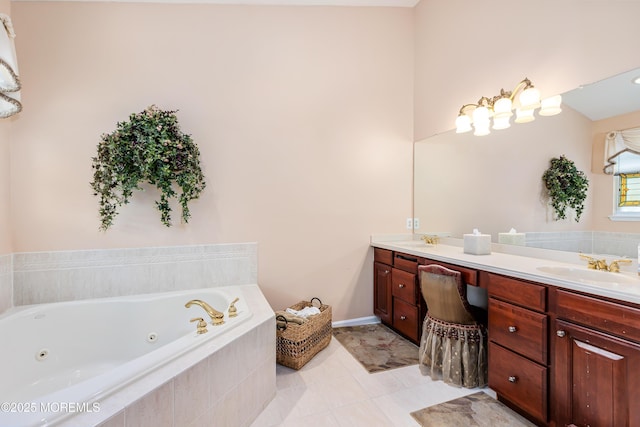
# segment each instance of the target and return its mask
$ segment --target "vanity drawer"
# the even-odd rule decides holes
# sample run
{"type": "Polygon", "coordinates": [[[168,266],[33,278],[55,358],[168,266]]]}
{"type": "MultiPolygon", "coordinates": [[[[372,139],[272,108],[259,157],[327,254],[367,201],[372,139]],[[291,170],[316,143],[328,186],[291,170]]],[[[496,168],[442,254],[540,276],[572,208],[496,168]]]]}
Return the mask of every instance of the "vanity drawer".
{"type": "Polygon", "coordinates": [[[393,252],[389,250],[378,248],[374,248],[374,261],[389,265],[393,265],[393,252]]]}
{"type": "Polygon", "coordinates": [[[404,270],[404,271],[416,274],[417,272],[419,258],[415,256],[401,253],[395,253],[393,264],[394,267],[398,269],[404,270]]]}
{"type": "Polygon", "coordinates": [[[488,273],[488,291],[489,295],[521,305],[535,310],[542,311],[546,311],[546,287],[499,275],[488,273]]]}
{"type": "Polygon", "coordinates": [[[547,422],[547,395],[548,383],[547,368],[514,353],[494,343],[489,343],[489,379],[489,387],[520,409],[543,422],[547,422]]]}
{"type": "Polygon", "coordinates": [[[398,298],[394,298],[393,323],[393,327],[400,332],[412,340],[417,342],[418,336],[418,329],[421,325],[418,319],[418,308],[398,298]]]}
{"type": "Polygon", "coordinates": [[[548,359],[547,343],[548,325],[548,316],[492,298],[489,298],[489,316],[488,323],[490,339],[495,342],[539,363],[546,364],[548,359]]]}
{"type": "Polygon", "coordinates": [[[395,297],[400,298],[412,305],[416,305],[416,276],[417,275],[393,268],[392,273],[392,295],[395,297]]]}
{"type": "Polygon", "coordinates": [[[640,309],[613,302],[598,299],[558,289],[556,296],[556,313],[557,317],[587,326],[592,327],[611,334],[638,342],[640,342],[640,309]]]}
{"type": "Polygon", "coordinates": [[[428,259],[424,261],[424,265],[430,265],[435,264],[440,265],[451,270],[460,272],[463,283],[474,286],[478,286],[478,274],[477,270],[469,268],[453,265],[446,263],[429,260],[428,259]]]}

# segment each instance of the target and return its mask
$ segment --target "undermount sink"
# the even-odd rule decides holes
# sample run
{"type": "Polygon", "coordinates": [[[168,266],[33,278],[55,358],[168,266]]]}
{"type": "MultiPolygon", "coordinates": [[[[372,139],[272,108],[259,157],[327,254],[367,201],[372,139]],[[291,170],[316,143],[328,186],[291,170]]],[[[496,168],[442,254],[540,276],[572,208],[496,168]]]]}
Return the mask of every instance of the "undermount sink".
{"type": "Polygon", "coordinates": [[[539,271],[573,280],[584,282],[598,283],[617,284],[627,283],[640,285],[640,279],[622,274],[605,271],[586,269],[556,266],[542,266],[537,268],[539,271]]]}

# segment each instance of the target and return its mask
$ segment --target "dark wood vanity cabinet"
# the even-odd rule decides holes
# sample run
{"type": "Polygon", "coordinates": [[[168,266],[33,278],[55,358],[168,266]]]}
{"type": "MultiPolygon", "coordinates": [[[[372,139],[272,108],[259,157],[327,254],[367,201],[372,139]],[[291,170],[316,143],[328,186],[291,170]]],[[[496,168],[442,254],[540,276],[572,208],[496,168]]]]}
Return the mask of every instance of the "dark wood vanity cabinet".
{"type": "Polygon", "coordinates": [[[461,272],[463,280],[468,284],[478,287],[478,274],[476,270],[431,260],[400,252],[396,252],[379,248],[374,248],[374,314],[380,317],[381,321],[416,344],[420,344],[422,329],[422,324],[427,311],[427,307],[421,293],[418,275],[418,265],[438,264],[461,272]]]}
{"type": "Polygon", "coordinates": [[[391,324],[393,320],[393,314],[391,280],[391,273],[393,261],[393,252],[384,249],[374,248],[374,314],[378,316],[384,324],[391,324]]]}
{"type": "Polygon", "coordinates": [[[436,263],[461,272],[466,283],[488,289],[488,347],[489,387],[496,392],[498,399],[539,425],[554,427],[640,427],[640,406],[637,402],[640,391],[640,305],[506,276],[440,262],[392,251],[375,248],[374,311],[384,323],[418,344],[427,307],[420,293],[417,266],[436,263]]]}
{"type": "Polygon", "coordinates": [[[557,289],[553,291],[552,303],[557,317],[553,324],[552,342],[554,371],[553,382],[554,422],[559,426],[572,425],[583,426],[640,427],[640,406],[637,401],[640,390],[640,309],[636,306],[615,301],[609,301],[569,291],[557,289]]]}
{"type": "Polygon", "coordinates": [[[540,425],[546,425],[549,419],[548,402],[548,381],[549,375],[548,352],[548,332],[549,316],[547,312],[547,290],[545,286],[490,273],[485,275],[488,282],[488,337],[489,387],[495,391],[499,399],[540,425]]]}
{"type": "Polygon", "coordinates": [[[415,256],[397,252],[393,252],[393,264],[391,284],[391,288],[393,312],[391,326],[395,330],[400,333],[413,342],[419,345],[421,334],[421,317],[426,313],[425,304],[419,292],[419,285],[417,277],[417,270],[421,259],[415,256]]]}
{"type": "Polygon", "coordinates": [[[378,248],[374,248],[374,314],[381,318],[382,323],[390,327],[418,345],[421,337],[421,330],[422,320],[426,312],[426,306],[420,294],[417,278],[417,269],[420,259],[414,256],[378,248]]]}

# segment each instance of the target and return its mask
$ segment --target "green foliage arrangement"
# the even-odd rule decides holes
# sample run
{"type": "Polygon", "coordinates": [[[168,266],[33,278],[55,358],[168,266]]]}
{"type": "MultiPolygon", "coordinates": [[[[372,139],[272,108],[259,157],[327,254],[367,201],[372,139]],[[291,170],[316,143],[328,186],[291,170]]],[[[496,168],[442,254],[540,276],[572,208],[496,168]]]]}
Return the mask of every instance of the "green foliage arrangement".
{"type": "Polygon", "coordinates": [[[550,202],[555,211],[557,216],[556,220],[562,219],[566,219],[566,212],[568,208],[575,210],[576,214],[575,222],[579,222],[582,213],[584,209],[584,202],[586,198],[589,182],[584,173],[577,169],[574,162],[562,155],[558,158],[552,158],[550,162],[551,166],[545,171],[542,177],[549,195],[550,202]]]}
{"type": "Polygon", "coordinates": [[[140,183],[147,182],[157,187],[161,193],[160,200],[155,203],[161,214],[161,222],[168,227],[171,226],[171,211],[169,200],[177,195],[173,187],[174,182],[181,190],[179,200],[182,210],[182,220],[187,223],[190,216],[188,202],[193,199],[197,199],[206,186],[200,165],[198,148],[189,135],[182,134],[174,111],[164,111],[152,104],[142,112],[131,114],[128,121],[118,123],[115,131],[109,134],[103,134],[97,148],[97,156],[92,158],[94,173],[91,185],[95,196],[99,196],[99,212],[101,219],[101,230],[106,231],[113,223],[118,207],[128,203],[134,189],[141,190],[140,183]]]}

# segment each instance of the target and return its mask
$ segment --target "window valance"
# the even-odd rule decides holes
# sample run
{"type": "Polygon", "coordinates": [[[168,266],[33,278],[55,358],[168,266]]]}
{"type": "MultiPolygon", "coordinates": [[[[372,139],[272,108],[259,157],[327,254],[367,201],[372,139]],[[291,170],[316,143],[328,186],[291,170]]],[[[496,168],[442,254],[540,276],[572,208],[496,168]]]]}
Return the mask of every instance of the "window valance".
{"type": "Polygon", "coordinates": [[[10,18],[6,15],[0,13],[0,118],[5,118],[18,113],[22,110],[22,106],[20,102],[20,92],[21,86],[18,74],[17,58],[14,41],[15,35],[10,18]]]}
{"type": "Polygon", "coordinates": [[[605,141],[605,164],[603,169],[606,174],[617,175],[624,173],[635,173],[640,172],[640,127],[631,128],[631,129],[611,131],[607,133],[605,141]]]}

